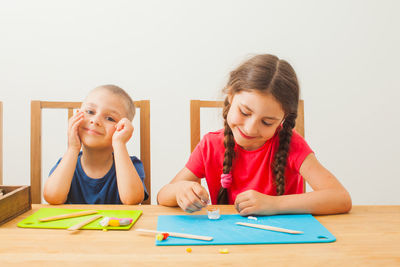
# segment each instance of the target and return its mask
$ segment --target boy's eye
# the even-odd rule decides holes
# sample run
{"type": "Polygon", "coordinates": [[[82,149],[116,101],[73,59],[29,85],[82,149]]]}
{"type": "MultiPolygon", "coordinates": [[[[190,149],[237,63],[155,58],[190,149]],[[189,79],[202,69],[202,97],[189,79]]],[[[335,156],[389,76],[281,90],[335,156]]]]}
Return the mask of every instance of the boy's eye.
{"type": "Polygon", "coordinates": [[[106,116],[106,120],[113,122],[116,122],[113,118],[108,116],[107,118],[106,116]]]}
{"type": "Polygon", "coordinates": [[[86,110],[86,113],[91,115],[95,113],[91,110],[86,110]]]}

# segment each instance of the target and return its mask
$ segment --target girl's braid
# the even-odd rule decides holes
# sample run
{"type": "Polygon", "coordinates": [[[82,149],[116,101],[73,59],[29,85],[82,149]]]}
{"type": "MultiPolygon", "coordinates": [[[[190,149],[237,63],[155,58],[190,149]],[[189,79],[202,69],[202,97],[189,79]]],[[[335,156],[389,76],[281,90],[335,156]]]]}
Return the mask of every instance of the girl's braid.
{"type": "MultiPolygon", "coordinates": [[[[232,166],[232,163],[235,156],[235,152],[234,149],[235,143],[234,139],[233,134],[227,122],[227,116],[230,108],[230,104],[228,100],[228,98],[226,98],[224,102],[223,114],[224,122],[224,142],[225,150],[223,164],[223,173],[225,174],[229,174],[231,170],[232,166]]],[[[221,187],[218,194],[217,200],[217,204],[229,204],[228,195],[227,189],[221,186],[221,187]]]]}
{"type": "Polygon", "coordinates": [[[285,171],[287,160],[292,134],[292,129],[294,128],[297,115],[296,113],[289,113],[285,119],[281,129],[279,133],[279,146],[277,152],[275,153],[275,157],[273,165],[273,172],[275,177],[275,181],[276,185],[277,195],[283,195],[285,191],[285,171]]]}

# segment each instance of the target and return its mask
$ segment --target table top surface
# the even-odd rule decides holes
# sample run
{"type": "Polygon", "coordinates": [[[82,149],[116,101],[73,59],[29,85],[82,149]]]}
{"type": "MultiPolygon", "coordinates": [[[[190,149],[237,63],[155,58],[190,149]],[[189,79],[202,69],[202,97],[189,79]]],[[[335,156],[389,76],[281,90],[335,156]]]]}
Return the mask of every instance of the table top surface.
{"type": "MultiPolygon", "coordinates": [[[[85,265],[131,265],[135,263],[150,265],[160,264],[164,265],[200,265],[204,266],[227,265],[258,265],[262,264],[277,265],[315,265],[323,263],[331,265],[346,264],[352,264],[375,265],[379,264],[400,266],[400,206],[354,206],[350,213],[346,214],[322,216],[314,216],[322,224],[337,238],[336,242],[328,243],[284,244],[204,246],[192,246],[192,253],[186,252],[186,246],[155,246],[154,235],[148,235],[136,232],[135,228],[157,229],[157,215],[181,215],[186,214],[178,208],[172,208],[156,205],[129,206],[125,205],[65,205],[53,206],[42,204],[33,204],[31,210],[0,226],[0,263],[17,264],[42,265],[49,262],[61,265],[70,265],[74,264],[85,265]],[[143,214],[129,231],[115,231],[83,230],[76,233],[58,229],[33,229],[17,227],[17,223],[43,207],[67,208],[80,209],[117,209],[142,210],[143,214]],[[229,254],[223,254],[219,253],[220,248],[228,248],[229,254]]],[[[221,214],[238,214],[232,205],[220,206],[221,214]]],[[[204,210],[195,214],[205,214],[204,210]]]]}

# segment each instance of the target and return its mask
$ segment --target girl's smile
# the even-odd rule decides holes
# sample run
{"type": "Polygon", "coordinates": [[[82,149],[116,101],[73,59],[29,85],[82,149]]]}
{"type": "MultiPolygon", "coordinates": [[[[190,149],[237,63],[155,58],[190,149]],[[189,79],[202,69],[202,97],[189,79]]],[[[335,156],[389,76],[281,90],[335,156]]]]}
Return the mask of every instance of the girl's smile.
{"type": "Polygon", "coordinates": [[[253,136],[249,136],[243,133],[243,132],[238,126],[238,130],[241,135],[245,138],[248,139],[253,139],[257,137],[253,136]]]}

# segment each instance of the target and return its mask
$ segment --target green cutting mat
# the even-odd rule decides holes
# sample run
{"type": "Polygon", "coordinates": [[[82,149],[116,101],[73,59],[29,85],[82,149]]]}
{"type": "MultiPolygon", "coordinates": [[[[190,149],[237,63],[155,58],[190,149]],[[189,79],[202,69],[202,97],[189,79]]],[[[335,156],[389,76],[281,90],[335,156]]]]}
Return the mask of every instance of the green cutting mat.
{"type": "MultiPolygon", "coordinates": [[[[39,219],[63,214],[76,213],[74,212],[85,211],[82,209],[72,209],[50,208],[42,208],[30,216],[23,220],[18,223],[18,227],[27,228],[39,228],[62,229],[66,229],[83,221],[95,215],[102,215],[105,217],[128,218],[132,218],[132,222],[130,225],[117,227],[107,226],[106,229],[129,230],[142,214],[142,210],[98,210],[97,209],[98,213],[77,217],[65,219],[51,221],[45,222],[40,222],[39,219]]],[[[105,229],[99,223],[102,218],[100,218],[80,228],[83,229],[105,229]]]]}

